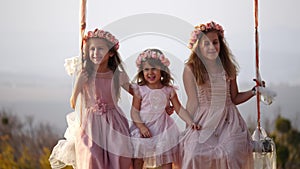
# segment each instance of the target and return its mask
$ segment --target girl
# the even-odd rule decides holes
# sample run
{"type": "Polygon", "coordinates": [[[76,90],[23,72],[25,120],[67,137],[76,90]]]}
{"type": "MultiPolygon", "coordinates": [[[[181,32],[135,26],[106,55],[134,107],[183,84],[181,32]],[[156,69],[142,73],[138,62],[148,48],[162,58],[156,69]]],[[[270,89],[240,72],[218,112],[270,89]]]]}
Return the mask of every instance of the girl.
{"type": "Polygon", "coordinates": [[[129,80],[122,66],[120,57],[117,51],[119,47],[118,40],[111,34],[105,31],[96,29],[95,31],[89,31],[84,39],[84,65],[82,70],[78,74],[70,101],[72,108],[75,108],[75,112],[68,116],[68,123],[69,127],[67,131],[67,140],[59,142],[53,151],[50,160],[52,167],[61,168],[67,164],[79,169],[129,169],[131,165],[132,148],[130,140],[128,122],[124,114],[117,105],[117,101],[119,97],[121,87],[130,92],[130,87],[129,80]],[[75,145],[74,147],[69,145],[75,145]]]}
{"type": "Polygon", "coordinates": [[[152,167],[162,166],[162,168],[172,168],[172,162],[177,161],[177,154],[176,156],[179,132],[177,127],[172,118],[165,112],[165,108],[169,101],[173,104],[175,110],[182,119],[193,129],[199,128],[194,123],[186,111],[181,105],[174,89],[171,85],[172,78],[168,69],[169,61],[159,49],[148,49],[139,55],[136,61],[139,73],[136,78],[138,85],[135,85],[132,106],[131,115],[133,122],[130,132],[132,137],[132,142],[134,146],[134,156],[135,158],[133,163],[134,169],[141,169],[143,166],[152,167]],[[143,164],[145,160],[145,165],[143,164]]]}
{"type": "Polygon", "coordinates": [[[249,169],[253,168],[252,150],[252,141],[245,122],[237,109],[236,105],[245,102],[255,95],[255,87],[251,90],[244,92],[239,92],[237,84],[236,77],[238,71],[238,67],[228,47],[224,38],[224,31],[222,27],[214,22],[210,22],[195,27],[190,40],[189,47],[192,51],[191,55],[187,61],[184,69],[183,78],[185,89],[188,97],[187,104],[187,108],[196,123],[202,126],[201,131],[187,131],[184,138],[183,147],[182,169],[195,169],[200,167],[204,169],[249,169]]]}

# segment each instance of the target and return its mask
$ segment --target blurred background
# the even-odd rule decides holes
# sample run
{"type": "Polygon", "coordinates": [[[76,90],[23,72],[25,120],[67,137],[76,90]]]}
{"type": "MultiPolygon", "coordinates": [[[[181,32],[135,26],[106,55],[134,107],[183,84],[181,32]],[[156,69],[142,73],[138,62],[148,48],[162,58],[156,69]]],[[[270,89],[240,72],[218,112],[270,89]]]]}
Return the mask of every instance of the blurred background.
{"type": "MultiPolygon", "coordinates": [[[[0,60],[0,113],[1,117],[0,134],[2,140],[9,140],[15,137],[11,132],[18,133],[18,137],[30,139],[39,138],[31,147],[38,146],[39,152],[34,155],[38,156],[45,155],[41,163],[47,164],[47,155],[58,139],[63,137],[64,130],[67,126],[65,116],[72,111],[69,105],[69,98],[71,94],[73,77],[68,76],[63,66],[65,59],[79,54],[79,1],[69,0],[43,0],[29,0],[25,1],[12,0],[1,2],[0,11],[1,26],[0,31],[0,47],[1,51],[0,60]]],[[[170,17],[183,22],[186,27],[183,38],[178,41],[172,37],[156,34],[135,35],[131,37],[122,37],[120,51],[130,76],[133,78],[136,71],[132,64],[138,52],[149,46],[162,47],[167,54],[172,57],[171,70],[179,87],[178,93],[185,106],[186,98],[182,83],[182,65],[188,57],[189,52],[183,41],[188,39],[192,26],[213,20],[222,25],[225,30],[225,37],[240,66],[238,81],[241,90],[250,90],[254,85],[253,78],[255,78],[255,55],[253,1],[247,1],[229,0],[225,1],[219,0],[205,1],[193,0],[179,1],[163,0],[142,1],[134,0],[122,1],[118,0],[114,1],[89,0],[87,4],[87,30],[106,27],[119,37],[125,29],[133,29],[143,23],[137,22],[132,22],[124,28],[114,29],[119,23],[134,16],[146,14],[159,14],[166,18],[170,17]]],[[[276,0],[259,1],[259,22],[260,72],[268,87],[277,92],[277,96],[273,104],[269,106],[262,104],[262,125],[270,134],[280,130],[276,126],[284,125],[282,132],[288,133],[293,131],[293,140],[299,139],[300,121],[300,108],[299,104],[300,88],[300,52],[298,48],[300,36],[300,22],[298,9],[300,2],[295,0],[280,1],[276,0]]],[[[256,103],[254,99],[238,106],[242,115],[252,131],[256,126],[256,103]]],[[[281,168],[287,167],[292,168],[293,164],[298,165],[293,161],[288,164],[288,160],[294,160],[300,157],[292,153],[299,154],[299,143],[296,142],[291,148],[282,148],[285,153],[281,158],[287,158],[278,162],[281,168]]],[[[13,159],[19,159],[25,151],[20,141],[16,141],[11,150],[1,148],[0,153],[12,151],[13,159]]],[[[145,23],[153,23],[154,27],[164,27],[171,23],[162,23],[164,18],[158,21],[150,17],[145,23]]],[[[120,104],[125,111],[129,110],[130,98],[125,92],[120,104]]],[[[8,166],[19,165],[18,161],[11,161],[8,166]]],[[[6,142],[2,141],[3,146],[7,148],[6,142]]],[[[0,160],[4,160],[1,155],[0,160]]]]}

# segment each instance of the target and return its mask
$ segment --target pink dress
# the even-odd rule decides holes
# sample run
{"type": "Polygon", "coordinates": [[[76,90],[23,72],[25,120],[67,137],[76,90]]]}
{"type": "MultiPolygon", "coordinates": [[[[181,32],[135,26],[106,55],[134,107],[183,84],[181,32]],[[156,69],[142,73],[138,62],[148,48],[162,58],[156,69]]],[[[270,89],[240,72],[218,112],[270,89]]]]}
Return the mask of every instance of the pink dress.
{"type": "MultiPolygon", "coordinates": [[[[71,165],[75,168],[82,169],[128,169],[131,167],[132,147],[129,132],[129,124],[124,114],[117,105],[116,97],[113,97],[112,93],[114,93],[113,82],[113,72],[110,72],[104,73],[97,73],[93,79],[86,85],[84,91],[76,101],[76,105],[75,112],[71,113],[67,118],[68,122],[68,126],[66,140],[61,140],[58,145],[54,148],[50,158],[50,161],[52,168],[61,168],[67,165],[71,165]]],[[[128,83],[128,80],[122,72],[120,75],[120,84],[128,83]]]]}
{"type": "Polygon", "coordinates": [[[251,137],[245,122],[239,112],[235,104],[232,103],[230,95],[230,80],[226,77],[225,73],[210,75],[210,80],[203,85],[197,87],[197,96],[199,105],[194,115],[194,121],[199,123],[202,127],[202,129],[197,131],[187,129],[184,134],[181,145],[182,155],[181,163],[182,169],[199,169],[197,168],[206,169],[253,169],[252,144],[251,137]]]}
{"type": "Polygon", "coordinates": [[[139,129],[135,125],[131,125],[130,132],[132,139],[132,143],[134,147],[134,158],[140,158],[144,159],[144,167],[151,167],[151,168],[160,166],[164,164],[175,162],[178,160],[178,151],[179,131],[177,126],[172,118],[166,113],[165,108],[169,103],[170,98],[172,98],[175,93],[174,87],[166,86],[161,89],[150,89],[147,85],[140,86],[136,85],[134,88],[135,92],[142,100],[141,105],[140,116],[142,120],[151,132],[152,138],[142,138],[139,129]]]}

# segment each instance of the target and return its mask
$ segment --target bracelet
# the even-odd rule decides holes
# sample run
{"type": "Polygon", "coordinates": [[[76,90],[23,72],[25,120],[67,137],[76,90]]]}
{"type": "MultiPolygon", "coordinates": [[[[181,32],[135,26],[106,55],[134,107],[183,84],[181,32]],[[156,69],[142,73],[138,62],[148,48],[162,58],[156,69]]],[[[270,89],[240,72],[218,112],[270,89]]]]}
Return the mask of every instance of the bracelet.
{"type": "Polygon", "coordinates": [[[254,86],[251,90],[252,94],[255,95],[256,95],[256,86],[254,86]]]}

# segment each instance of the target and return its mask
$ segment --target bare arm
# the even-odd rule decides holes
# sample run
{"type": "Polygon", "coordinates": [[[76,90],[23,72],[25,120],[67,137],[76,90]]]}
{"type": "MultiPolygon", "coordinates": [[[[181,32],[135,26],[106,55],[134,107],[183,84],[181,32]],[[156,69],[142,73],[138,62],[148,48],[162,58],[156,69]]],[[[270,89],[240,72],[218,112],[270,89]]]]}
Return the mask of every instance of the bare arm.
{"type": "Polygon", "coordinates": [[[134,94],[133,89],[128,76],[126,72],[121,72],[120,75],[121,76],[120,79],[121,82],[120,82],[123,89],[127,91],[128,93],[132,95],[134,94]]]}
{"type": "Polygon", "coordinates": [[[132,86],[130,82],[128,82],[124,84],[123,83],[122,88],[126,91],[131,95],[132,95],[133,97],[134,93],[132,86]]]}
{"type": "Polygon", "coordinates": [[[151,137],[151,135],[150,131],[144,123],[141,118],[140,115],[141,98],[140,98],[135,95],[133,97],[131,112],[131,117],[133,121],[133,122],[139,129],[142,136],[147,138],[151,137]]]}
{"type": "Polygon", "coordinates": [[[176,112],[180,118],[184,120],[188,126],[190,126],[194,129],[200,129],[200,126],[195,124],[188,111],[183,107],[178,99],[178,97],[176,93],[175,93],[173,97],[170,100],[172,103],[176,112]]]}
{"type": "Polygon", "coordinates": [[[188,112],[189,112],[191,117],[193,117],[193,115],[195,112],[198,106],[197,94],[196,87],[196,82],[193,74],[191,70],[188,66],[185,66],[183,74],[183,79],[185,90],[187,95],[187,99],[186,108],[188,112]]]}
{"type": "Polygon", "coordinates": [[[236,78],[230,80],[230,90],[231,98],[232,102],[236,105],[243,103],[247,101],[255,95],[253,93],[252,90],[250,90],[243,92],[239,92],[238,86],[236,80],[236,78]]]}
{"type": "Polygon", "coordinates": [[[76,101],[79,94],[81,92],[84,85],[88,80],[88,73],[84,70],[82,70],[78,75],[76,79],[74,87],[70,98],[70,102],[71,108],[75,109],[76,101]]]}
{"type": "Polygon", "coordinates": [[[180,102],[179,102],[177,94],[176,94],[170,99],[172,103],[172,104],[174,107],[174,109],[179,116],[181,118],[189,125],[191,125],[193,122],[192,117],[191,119],[190,115],[187,110],[183,108],[180,102]]]}

